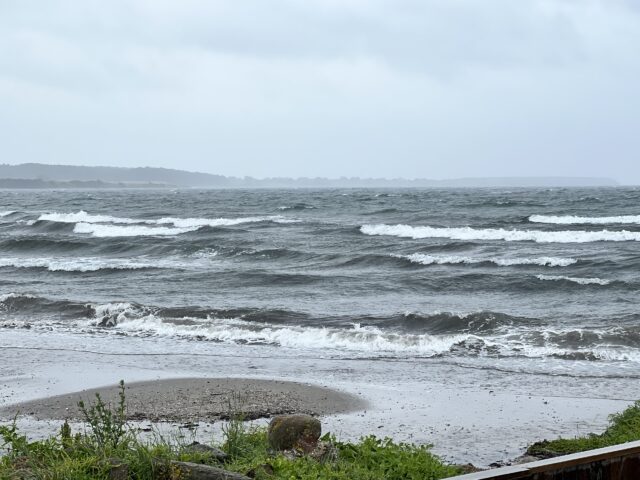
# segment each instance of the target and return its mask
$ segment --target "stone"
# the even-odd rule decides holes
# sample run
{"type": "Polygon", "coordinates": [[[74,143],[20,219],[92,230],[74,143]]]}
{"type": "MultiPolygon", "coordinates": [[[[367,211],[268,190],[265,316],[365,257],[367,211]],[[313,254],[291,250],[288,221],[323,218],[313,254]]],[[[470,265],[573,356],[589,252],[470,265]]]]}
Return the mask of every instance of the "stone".
{"type": "Polygon", "coordinates": [[[217,467],[187,462],[171,461],[170,466],[172,475],[175,475],[182,480],[250,480],[250,477],[235,472],[231,472],[217,467]]]}
{"type": "Polygon", "coordinates": [[[321,434],[321,424],[319,420],[309,415],[299,414],[292,415],[282,415],[274,417],[271,421],[268,428],[268,440],[270,447],[277,451],[292,450],[300,450],[306,453],[312,452],[316,447],[321,434]]]}
{"type": "Polygon", "coordinates": [[[120,460],[115,458],[108,459],[109,466],[108,479],[111,480],[128,480],[129,476],[129,468],[127,464],[120,460]]]}
{"type": "Polygon", "coordinates": [[[222,463],[228,459],[228,455],[220,449],[203,444],[194,441],[193,443],[183,448],[182,451],[188,453],[197,453],[206,455],[222,463]]]}

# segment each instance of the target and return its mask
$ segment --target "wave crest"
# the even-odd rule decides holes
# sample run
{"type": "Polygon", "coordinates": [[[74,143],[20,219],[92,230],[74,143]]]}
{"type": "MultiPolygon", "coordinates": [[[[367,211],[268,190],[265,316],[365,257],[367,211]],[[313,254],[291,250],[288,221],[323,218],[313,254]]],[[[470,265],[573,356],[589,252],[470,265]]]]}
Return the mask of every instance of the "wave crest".
{"type": "Polygon", "coordinates": [[[438,256],[418,253],[407,255],[392,255],[392,256],[405,259],[411,262],[426,265],[439,264],[437,265],[450,264],[474,264],[491,263],[500,266],[532,265],[554,267],[563,267],[575,264],[577,260],[572,258],[550,257],[524,258],[478,258],[462,256],[438,256]]]}
{"type": "Polygon", "coordinates": [[[592,278],[570,277],[566,276],[544,275],[536,275],[536,278],[543,281],[565,281],[574,283],[582,285],[599,285],[603,286],[608,285],[612,282],[611,281],[598,278],[592,278]]]}
{"type": "Polygon", "coordinates": [[[364,235],[379,236],[391,236],[417,239],[432,238],[446,238],[456,240],[493,240],[516,241],[531,241],[539,243],[581,243],[611,241],[615,242],[628,241],[640,241],[640,232],[620,231],[550,231],[528,230],[482,229],[467,227],[441,227],[375,224],[376,225],[364,225],[359,229],[364,235]]]}
{"type": "Polygon", "coordinates": [[[88,234],[98,237],[162,236],[177,235],[197,230],[204,227],[218,227],[233,226],[248,223],[269,222],[280,223],[292,223],[297,221],[278,216],[262,216],[231,218],[189,218],[167,217],[156,219],[138,219],[105,215],[98,215],[90,214],[84,211],[73,213],[49,213],[40,215],[36,221],[46,221],[58,223],[75,223],[74,232],[88,234]]]}
{"type": "Polygon", "coordinates": [[[640,215],[605,216],[603,217],[588,217],[565,215],[567,216],[537,215],[531,215],[528,220],[533,223],[562,224],[560,225],[583,224],[640,224],[640,215]]]}

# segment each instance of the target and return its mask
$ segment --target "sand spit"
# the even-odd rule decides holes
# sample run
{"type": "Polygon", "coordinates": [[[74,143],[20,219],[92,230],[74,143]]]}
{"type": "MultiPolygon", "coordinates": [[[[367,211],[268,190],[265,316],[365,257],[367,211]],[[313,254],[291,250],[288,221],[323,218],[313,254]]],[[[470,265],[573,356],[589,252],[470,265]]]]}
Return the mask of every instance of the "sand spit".
{"type": "MultiPolygon", "coordinates": [[[[327,415],[364,409],[366,405],[364,401],[352,395],[327,388],[295,382],[272,380],[237,378],[181,378],[130,383],[126,385],[127,414],[130,420],[146,420],[154,422],[187,422],[210,421],[229,418],[230,413],[242,412],[245,419],[267,418],[274,415],[288,413],[306,413],[312,415],[327,415]]],[[[81,417],[77,404],[81,399],[87,403],[94,401],[97,392],[107,404],[116,405],[118,400],[118,387],[114,385],[40,399],[0,408],[0,418],[9,418],[15,415],[28,415],[40,420],[76,420],[81,417]]]]}

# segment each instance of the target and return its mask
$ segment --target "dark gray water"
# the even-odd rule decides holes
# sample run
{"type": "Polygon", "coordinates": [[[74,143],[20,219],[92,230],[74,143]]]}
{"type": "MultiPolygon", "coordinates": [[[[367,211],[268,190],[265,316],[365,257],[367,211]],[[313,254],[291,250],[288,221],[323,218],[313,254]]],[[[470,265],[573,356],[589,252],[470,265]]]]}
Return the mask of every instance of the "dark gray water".
{"type": "Polygon", "coordinates": [[[501,369],[566,375],[635,376],[640,372],[640,314],[638,298],[640,255],[640,188],[609,189],[421,190],[226,191],[204,190],[172,191],[0,191],[0,338],[7,328],[29,328],[34,332],[57,331],[75,335],[114,335],[144,337],[149,343],[160,337],[198,342],[200,350],[257,345],[283,353],[336,357],[403,358],[501,369]]]}

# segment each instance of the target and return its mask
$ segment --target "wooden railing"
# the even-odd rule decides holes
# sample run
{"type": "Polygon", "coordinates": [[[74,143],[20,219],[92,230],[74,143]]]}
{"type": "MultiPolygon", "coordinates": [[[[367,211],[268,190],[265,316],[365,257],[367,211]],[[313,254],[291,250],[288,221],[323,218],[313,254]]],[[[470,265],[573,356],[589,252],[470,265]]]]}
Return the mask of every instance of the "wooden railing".
{"type": "Polygon", "coordinates": [[[452,478],[451,480],[640,480],[640,441],[636,441],[605,448],[568,455],[555,458],[468,474],[452,478]]]}

